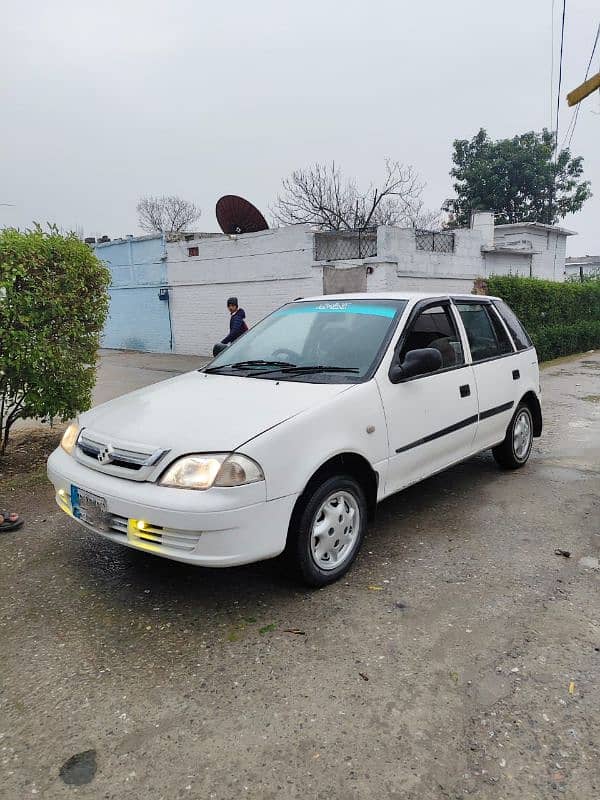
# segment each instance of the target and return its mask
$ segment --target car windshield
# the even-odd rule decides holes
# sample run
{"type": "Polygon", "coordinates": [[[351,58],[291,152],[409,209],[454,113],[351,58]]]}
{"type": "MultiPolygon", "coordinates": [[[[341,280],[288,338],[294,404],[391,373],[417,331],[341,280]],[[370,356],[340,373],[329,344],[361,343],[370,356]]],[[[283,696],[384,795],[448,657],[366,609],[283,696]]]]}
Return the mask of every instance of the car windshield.
{"type": "Polygon", "coordinates": [[[325,300],[296,302],[286,305],[263,320],[214,359],[205,370],[210,373],[299,381],[349,383],[359,382],[369,375],[378,362],[406,305],[406,300],[365,300],[331,301],[325,300]]]}

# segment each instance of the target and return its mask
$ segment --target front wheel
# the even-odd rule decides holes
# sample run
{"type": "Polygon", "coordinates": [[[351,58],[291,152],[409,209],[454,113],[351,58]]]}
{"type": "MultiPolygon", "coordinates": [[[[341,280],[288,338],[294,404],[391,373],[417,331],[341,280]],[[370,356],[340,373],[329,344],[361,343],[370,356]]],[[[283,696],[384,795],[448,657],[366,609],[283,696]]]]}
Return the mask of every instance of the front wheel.
{"type": "Polygon", "coordinates": [[[533,421],[531,412],[528,406],[522,402],[518,407],[508,427],[505,439],[500,445],[494,447],[492,451],[495,459],[500,466],[506,469],[517,469],[524,466],[529,458],[533,441],[533,421]]]}
{"type": "Polygon", "coordinates": [[[287,554],[296,570],[308,585],[319,587],[333,582],[347,572],[358,553],[367,526],[367,506],[364,491],[354,478],[347,476],[334,476],[308,490],[293,518],[288,537],[287,554]]]}

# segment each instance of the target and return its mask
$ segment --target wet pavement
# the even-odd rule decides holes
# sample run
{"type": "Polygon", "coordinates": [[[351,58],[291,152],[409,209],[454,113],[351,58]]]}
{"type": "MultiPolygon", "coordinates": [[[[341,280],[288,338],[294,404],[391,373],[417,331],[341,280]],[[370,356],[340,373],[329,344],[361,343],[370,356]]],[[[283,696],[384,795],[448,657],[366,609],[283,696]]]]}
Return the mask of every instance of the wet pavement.
{"type": "MultiPolygon", "coordinates": [[[[25,484],[12,495],[28,519],[21,532],[2,535],[0,635],[0,795],[8,800],[32,797],[170,800],[177,798],[291,798],[341,800],[376,797],[396,800],[566,798],[596,800],[600,795],[600,401],[600,352],[549,364],[541,374],[546,430],[525,470],[501,473],[486,453],[383,502],[358,561],[346,579],[321,591],[308,591],[289,581],[278,561],[218,572],[189,567],[113,545],[80,529],[54,507],[51,488],[41,480],[25,484]]],[[[113,364],[113,392],[140,380],[113,364]]]]}

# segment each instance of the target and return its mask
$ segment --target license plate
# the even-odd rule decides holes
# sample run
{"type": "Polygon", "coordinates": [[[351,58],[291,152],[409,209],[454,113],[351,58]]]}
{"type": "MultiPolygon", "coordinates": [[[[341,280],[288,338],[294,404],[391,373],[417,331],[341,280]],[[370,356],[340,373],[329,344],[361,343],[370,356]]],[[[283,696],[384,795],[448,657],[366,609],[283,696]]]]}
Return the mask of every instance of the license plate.
{"type": "Polygon", "coordinates": [[[107,531],[110,528],[106,502],[105,498],[99,496],[73,485],[71,487],[71,504],[74,516],[94,528],[107,531]]]}

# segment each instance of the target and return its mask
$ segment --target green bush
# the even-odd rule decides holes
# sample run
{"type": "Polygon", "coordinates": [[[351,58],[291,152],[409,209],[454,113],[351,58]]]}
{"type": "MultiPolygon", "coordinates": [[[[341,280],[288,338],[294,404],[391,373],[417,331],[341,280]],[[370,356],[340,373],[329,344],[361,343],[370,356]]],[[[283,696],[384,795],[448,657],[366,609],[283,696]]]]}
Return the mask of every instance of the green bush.
{"type": "Polygon", "coordinates": [[[489,294],[501,297],[510,305],[527,329],[536,347],[541,361],[600,347],[600,280],[591,280],[580,283],[570,282],[562,283],[531,278],[493,276],[486,281],[489,294]]]}
{"type": "Polygon", "coordinates": [[[45,231],[37,226],[32,230],[3,229],[0,233],[0,452],[4,452],[12,426],[19,418],[68,419],[90,406],[95,377],[96,357],[100,334],[107,314],[110,274],[88,247],[73,235],[61,235],[54,226],[45,231]]]}

